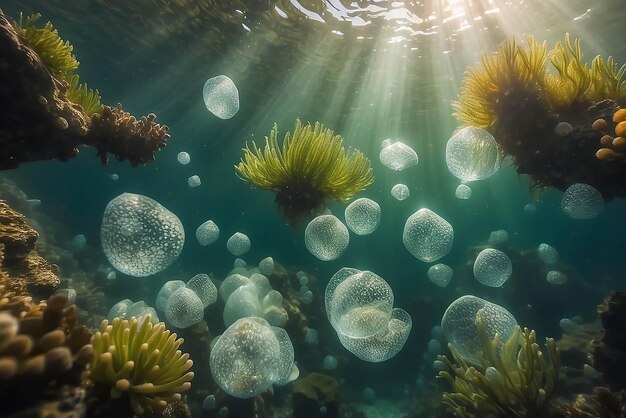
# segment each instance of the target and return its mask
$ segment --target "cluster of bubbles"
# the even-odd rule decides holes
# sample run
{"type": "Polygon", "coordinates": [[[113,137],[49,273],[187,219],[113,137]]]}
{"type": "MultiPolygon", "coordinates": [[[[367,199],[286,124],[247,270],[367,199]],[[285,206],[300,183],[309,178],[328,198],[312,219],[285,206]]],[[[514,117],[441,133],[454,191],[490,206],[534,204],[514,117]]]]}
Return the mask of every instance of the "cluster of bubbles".
{"type": "Polygon", "coordinates": [[[196,238],[198,242],[201,246],[207,246],[216,242],[219,238],[220,231],[218,226],[211,220],[207,220],[199,226],[196,230],[196,238]]]}
{"type": "Polygon", "coordinates": [[[164,312],[168,322],[178,328],[187,328],[201,321],[204,315],[204,308],[214,303],[217,299],[217,289],[210,277],[205,274],[198,274],[188,281],[186,284],[180,280],[169,281],[164,284],[157,295],[156,306],[158,310],[164,312]]]}
{"type": "Polygon", "coordinates": [[[445,264],[440,263],[431,266],[428,271],[427,274],[431,282],[436,285],[442,287],[446,287],[450,282],[452,278],[453,274],[453,269],[445,264]]]}
{"type": "Polygon", "coordinates": [[[116,318],[126,319],[137,318],[139,323],[141,324],[146,316],[150,314],[150,319],[151,323],[155,324],[159,322],[159,318],[155,309],[146,304],[145,301],[132,302],[130,299],[123,299],[112,306],[107,315],[107,318],[111,321],[116,318]]]}
{"type": "Polygon", "coordinates": [[[418,163],[418,155],[411,147],[399,141],[393,142],[389,139],[383,141],[382,148],[379,155],[379,158],[382,164],[395,171],[401,171],[418,163]]]}
{"type": "Polygon", "coordinates": [[[215,381],[221,389],[230,395],[239,398],[250,398],[260,394],[275,385],[284,385],[297,378],[300,373],[294,363],[294,351],[293,346],[286,331],[281,328],[270,325],[266,320],[256,317],[244,317],[231,324],[227,329],[216,341],[211,351],[210,358],[210,369],[215,381]]]}
{"type": "Polygon", "coordinates": [[[393,307],[394,295],[387,282],[379,276],[369,271],[362,271],[352,268],[341,268],[331,279],[326,289],[325,296],[326,311],[330,322],[337,334],[342,345],[360,359],[371,362],[382,362],[396,355],[403,347],[408,337],[412,324],[410,315],[404,310],[393,307]]]}
{"type": "Polygon", "coordinates": [[[345,218],[347,227],[353,232],[358,235],[368,235],[375,231],[379,225],[381,217],[381,209],[378,203],[368,198],[360,198],[355,200],[346,207],[345,212],[345,218]]]}
{"type": "Polygon", "coordinates": [[[446,161],[449,171],[456,177],[463,181],[472,181],[486,179],[495,173],[498,169],[500,164],[497,144],[493,136],[484,129],[469,126],[459,130],[448,140],[446,148],[446,161]]]}
{"type": "Polygon", "coordinates": [[[419,210],[409,217],[406,222],[403,233],[403,242],[408,251],[419,260],[426,262],[432,262],[437,260],[448,254],[452,246],[454,234],[452,226],[443,218],[431,210],[423,208],[419,210]]]}
{"type": "MultiPolygon", "coordinates": [[[[545,243],[541,243],[537,249],[537,254],[540,260],[544,263],[550,265],[556,264],[559,259],[559,254],[557,250],[549,244],[545,243]]],[[[550,270],[546,275],[546,279],[548,283],[556,285],[560,285],[565,284],[568,280],[567,276],[563,273],[559,271],[555,270],[550,270]]]]}
{"type": "Polygon", "coordinates": [[[489,287],[500,287],[508,280],[512,273],[512,264],[508,256],[503,252],[497,249],[488,248],[481,251],[476,258],[473,267],[473,273],[478,282],[489,287]]]}
{"type": "Polygon", "coordinates": [[[466,361],[475,364],[482,364],[478,353],[481,353],[481,340],[477,322],[479,318],[482,322],[488,341],[494,341],[496,334],[500,335],[499,345],[495,348],[499,352],[505,342],[509,340],[518,325],[517,321],[509,311],[498,305],[472,295],[465,295],[451,303],[442,317],[441,326],[445,337],[454,351],[466,361]]]}
{"type": "Polygon", "coordinates": [[[246,253],[250,250],[251,244],[249,237],[247,235],[240,232],[236,232],[228,239],[226,244],[228,251],[232,254],[236,256],[242,255],[246,253]]]}
{"type": "Polygon", "coordinates": [[[228,77],[224,75],[220,75],[208,79],[205,83],[203,89],[203,100],[208,110],[220,119],[230,119],[239,111],[239,92],[233,81],[228,77]]]}
{"type": "Polygon", "coordinates": [[[182,250],[185,238],[183,226],[178,217],[153,199],[139,194],[124,193],[109,202],[104,213],[101,228],[101,242],[103,250],[109,261],[117,270],[131,276],[140,277],[148,276],[164,270],[177,259],[182,250]]]}
{"type": "Polygon", "coordinates": [[[604,206],[604,201],[600,192],[590,185],[582,183],[575,183],[567,188],[562,197],[561,204],[562,209],[570,218],[581,220],[594,218],[601,212],[604,206]]]}
{"type": "Polygon", "coordinates": [[[349,233],[347,228],[335,215],[320,215],[310,221],[305,230],[305,243],[306,247],[314,256],[323,261],[329,261],[334,260],[341,256],[347,248],[349,243],[349,233]]]}
{"type": "Polygon", "coordinates": [[[309,282],[308,277],[304,271],[297,271],[296,276],[301,286],[300,291],[302,295],[303,302],[308,305],[312,303],[314,297],[313,293],[307,286],[309,282]]]}
{"type": "Polygon", "coordinates": [[[410,196],[410,192],[408,187],[404,184],[397,184],[392,187],[391,192],[392,197],[399,201],[402,201],[406,199],[410,196]]]}

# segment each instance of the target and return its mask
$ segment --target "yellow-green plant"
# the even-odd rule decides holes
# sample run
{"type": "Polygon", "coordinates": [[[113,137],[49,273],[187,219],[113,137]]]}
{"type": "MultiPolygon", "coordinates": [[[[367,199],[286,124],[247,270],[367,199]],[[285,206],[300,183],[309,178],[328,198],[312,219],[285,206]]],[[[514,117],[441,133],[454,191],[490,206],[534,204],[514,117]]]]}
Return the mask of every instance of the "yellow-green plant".
{"type": "Polygon", "coordinates": [[[488,338],[481,309],[477,316],[476,321],[481,343],[480,365],[469,364],[449,345],[455,361],[453,364],[445,355],[437,357],[448,366],[448,370],[439,372],[439,376],[449,381],[452,386],[452,392],[443,394],[443,402],[450,407],[455,416],[464,418],[488,416],[501,417],[540,418],[548,415],[549,400],[558,382],[559,354],[554,339],[546,338],[546,349],[543,353],[536,341],[535,330],[522,329],[518,326],[510,339],[501,345],[499,333],[492,341],[488,338]]]}
{"type": "Polygon", "coordinates": [[[164,323],[151,324],[149,314],[140,321],[135,318],[128,320],[116,318],[110,323],[106,320],[102,321],[99,331],[95,333],[92,342],[94,353],[88,378],[93,385],[104,385],[110,388],[111,398],[119,398],[124,394],[128,394],[133,411],[139,416],[163,410],[171,402],[181,400],[181,393],[190,389],[194,373],[189,371],[193,364],[187,353],[182,353],[179,348],[183,341],[166,329],[164,323]]]}
{"type": "Polygon", "coordinates": [[[299,216],[309,214],[319,208],[325,199],[329,199],[346,202],[357,193],[372,184],[373,179],[371,163],[360,151],[353,149],[345,150],[341,136],[317,122],[313,126],[308,122],[305,126],[297,118],[293,133],[286,133],[281,145],[278,140],[278,129],[276,123],[265,141],[265,147],[261,150],[253,141],[251,149],[248,145],[243,149],[244,155],[239,164],[235,167],[237,175],[244,180],[259,188],[277,191],[276,201],[289,219],[296,220],[299,216]]]}
{"type": "Polygon", "coordinates": [[[102,106],[98,89],[94,90],[87,87],[86,83],[79,84],[79,76],[76,74],[71,74],[68,80],[68,87],[66,95],[68,100],[71,102],[81,106],[85,115],[90,116],[102,110],[102,106]]]}

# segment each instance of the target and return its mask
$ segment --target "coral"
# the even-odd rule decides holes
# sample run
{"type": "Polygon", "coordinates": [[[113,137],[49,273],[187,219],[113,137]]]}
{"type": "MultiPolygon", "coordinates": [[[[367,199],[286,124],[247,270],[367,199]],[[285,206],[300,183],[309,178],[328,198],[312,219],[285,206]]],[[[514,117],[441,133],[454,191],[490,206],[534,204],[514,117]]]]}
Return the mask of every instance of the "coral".
{"type": "Polygon", "coordinates": [[[454,365],[446,356],[438,356],[448,367],[448,371],[440,371],[439,376],[449,381],[452,385],[453,393],[444,393],[443,402],[449,406],[454,414],[459,417],[493,416],[502,417],[520,417],[535,418],[547,416],[550,399],[558,382],[559,354],[554,340],[550,338],[546,339],[546,351],[542,352],[536,342],[535,332],[527,329],[522,330],[517,326],[513,335],[502,346],[499,334],[491,341],[486,333],[485,319],[479,310],[476,321],[481,341],[481,366],[471,366],[449,345],[456,362],[454,365]]]}
{"type": "Polygon", "coordinates": [[[621,108],[613,113],[611,125],[604,119],[597,119],[591,127],[601,135],[600,142],[603,147],[596,152],[596,157],[601,160],[624,160],[626,157],[626,109],[621,108]],[[613,130],[614,134],[610,131],[613,130]]]}
{"type": "Polygon", "coordinates": [[[339,416],[339,383],[333,378],[323,374],[313,372],[296,382],[293,387],[293,416],[305,418],[319,417],[323,416],[331,418],[339,416]],[[320,412],[321,406],[326,408],[325,414],[320,412]]]}
{"type": "Polygon", "coordinates": [[[360,151],[352,149],[345,151],[342,138],[318,122],[313,126],[308,122],[305,126],[297,118],[293,133],[286,133],[281,146],[278,142],[278,128],[275,124],[266,140],[263,151],[253,141],[252,149],[248,146],[243,149],[244,155],[239,164],[235,168],[238,176],[256,187],[277,192],[275,200],[288,220],[295,224],[300,218],[317,213],[323,206],[325,198],[346,202],[356,193],[371,185],[373,181],[371,163],[360,151]]]}
{"type": "Polygon", "coordinates": [[[573,404],[563,404],[559,406],[559,416],[567,418],[626,418],[626,395],[623,391],[615,393],[604,387],[595,387],[591,395],[583,394],[579,394],[573,404]]]}
{"type": "Polygon", "coordinates": [[[118,160],[129,160],[133,166],[153,161],[155,152],[162,148],[169,137],[166,126],[157,124],[153,114],[138,120],[118,107],[113,108],[100,105],[98,90],[94,91],[79,83],[78,76],[73,73],[78,63],[73,64],[72,46],[62,41],[50,23],[41,28],[34,28],[37,15],[12,25],[0,11],[0,49],[4,52],[0,58],[0,79],[12,81],[4,84],[0,96],[2,102],[11,104],[10,108],[0,114],[0,169],[12,169],[25,162],[55,159],[66,161],[77,156],[79,145],[88,145],[96,148],[103,163],[107,161],[107,153],[113,153],[118,160]]]}
{"type": "Polygon", "coordinates": [[[147,317],[140,324],[136,318],[129,321],[116,318],[110,323],[106,320],[102,321],[99,331],[95,333],[92,343],[94,348],[94,355],[91,365],[88,379],[92,387],[104,386],[109,390],[111,398],[118,399],[127,393],[133,411],[140,416],[160,413],[172,402],[181,401],[181,393],[190,389],[194,373],[189,371],[193,364],[187,353],[183,354],[179,349],[183,341],[166,329],[165,324],[161,323],[153,325],[147,317]]]}
{"type": "Polygon", "coordinates": [[[598,189],[607,200],[615,196],[626,196],[625,165],[611,164],[618,150],[609,148],[596,154],[601,147],[596,139],[598,134],[592,127],[593,121],[610,118],[626,100],[626,83],[623,79],[626,66],[619,68],[612,58],[595,57],[590,66],[584,62],[579,40],[567,36],[549,52],[546,42],[540,43],[527,35],[525,47],[512,40],[507,40],[500,45],[496,54],[483,56],[481,65],[470,69],[466,72],[458,101],[454,104],[455,116],[461,123],[485,129],[494,136],[503,155],[511,155],[519,174],[529,174],[535,186],[544,187],[551,186],[563,190],[577,182],[589,184],[598,189]],[[562,130],[554,129],[563,121],[572,129],[562,130]]]}
{"type": "Polygon", "coordinates": [[[603,373],[603,378],[606,384],[613,390],[621,390],[626,389],[626,335],[624,331],[626,328],[626,293],[617,291],[607,297],[598,307],[598,311],[603,327],[603,332],[600,339],[595,339],[592,343],[592,355],[594,368],[603,373]]]}

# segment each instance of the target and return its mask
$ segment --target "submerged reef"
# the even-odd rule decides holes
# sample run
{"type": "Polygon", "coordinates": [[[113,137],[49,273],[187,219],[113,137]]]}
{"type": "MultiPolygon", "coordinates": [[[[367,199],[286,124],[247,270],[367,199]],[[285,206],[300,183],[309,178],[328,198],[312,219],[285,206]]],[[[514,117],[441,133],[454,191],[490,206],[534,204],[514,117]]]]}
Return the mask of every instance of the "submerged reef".
{"type": "Polygon", "coordinates": [[[278,141],[278,129],[276,124],[266,138],[265,147],[261,150],[253,141],[252,149],[248,146],[243,149],[244,155],[239,164],[235,167],[238,177],[258,188],[276,191],[275,201],[285,217],[292,225],[303,219],[317,214],[323,210],[325,200],[330,199],[345,202],[352,198],[354,194],[368,187],[373,181],[371,162],[360,151],[353,149],[345,150],[342,137],[318,122],[313,126],[308,122],[305,126],[297,118],[293,132],[285,135],[281,145],[278,141]]]}
{"type": "Polygon", "coordinates": [[[60,38],[57,31],[50,22],[40,28],[35,26],[40,16],[35,15],[25,18],[21,15],[18,22],[10,23],[0,9],[0,50],[4,51],[0,59],[0,78],[7,81],[0,92],[0,100],[8,105],[0,114],[0,170],[15,168],[25,162],[55,159],[66,161],[78,155],[78,146],[87,145],[96,148],[103,164],[108,161],[108,154],[113,154],[119,161],[128,160],[134,166],[152,161],[155,153],[164,147],[169,137],[167,126],[156,123],[154,113],[138,119],[123,110],[119,104],[115,107],[101,105],[98,91],[89,89],[85,84],[80,85],[78,76],[75,72],[79,65],[71,45],[60,38]]]}
{"type": "MultiPolygon", "coordinates": [[[[617,127],[612,117],[626,102],[626,82],[622,81],[626,67],[619,68],[611,57],[606,60],[599,56],[592,61],[591,66],[584,62],[579,40],[566,35],[564,43],[559,42],[549,52],[546,42],[540,43],[530,36],[526,36],[526,46],[519,45],[515,40],[507,40],[500,45],[496,54],[483,56],[481,65],[468,70],[463,81],[459,99],[454,105],[456,118],[463,124],[482,128],[494,135],[503,156],[511,156],[519,174],[528,174],[537,187],[553,187],[563,190],[575,183],[586,183],[599,190],[605,200],[626,196],[626,165],[623,158],[616,158],[621,149],[621,140],[611,141],[610,148],[600,137],[617,127]],[[606,122],[601,126],[593,123],[599,120],[606,122]]],[[[617,138],[622,131],[621,126],[616,132],[617,138]]]]}
{"type": "Polygon", "coordinates": [[[592,348],[593,366],[599,371],[603,373],[603,378],[607,385],[613,390],[626,390],[626,293],[616,291],[607,297],[598,307],[598,312],[603,327],[602,336],[592,342],[592,348]]]}

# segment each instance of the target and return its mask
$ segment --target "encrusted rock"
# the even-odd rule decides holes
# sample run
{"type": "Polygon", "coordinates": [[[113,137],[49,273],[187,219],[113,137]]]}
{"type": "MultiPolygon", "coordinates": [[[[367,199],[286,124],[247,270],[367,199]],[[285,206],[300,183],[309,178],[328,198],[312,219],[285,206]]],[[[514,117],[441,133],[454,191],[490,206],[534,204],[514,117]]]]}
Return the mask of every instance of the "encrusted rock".
{"type": "Polygon", "coordinates": [[[602,337],[593,341],[593,345],[592,354],[594,367],[603,373],[604,382],[613,390],[622,390],[626,388],[626,292],[616,291],[607,297],[602,304],[598,305],[598,312],[604,329],[602,337]]]}
{"type": "Polygon", "coordinates": [[[8,262],[25,258],[33,249],[36,241],[38,237],[38,233],[26,223],[26,218],[22,214],[15,211],[10,208],[5,201],[0,201],[0,243],[4,245],[4,259],[8,262]]]}

